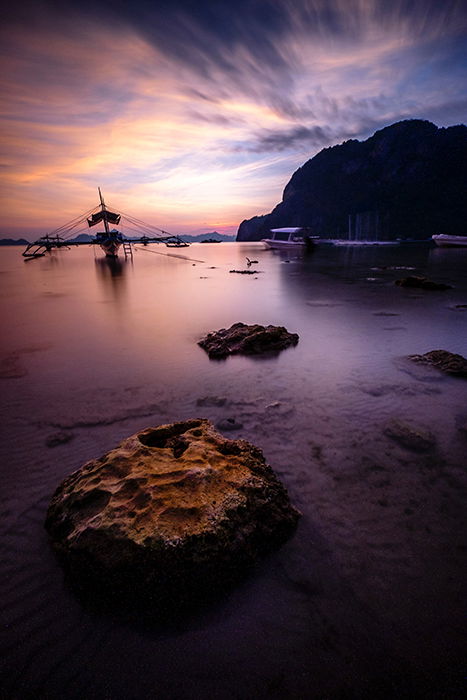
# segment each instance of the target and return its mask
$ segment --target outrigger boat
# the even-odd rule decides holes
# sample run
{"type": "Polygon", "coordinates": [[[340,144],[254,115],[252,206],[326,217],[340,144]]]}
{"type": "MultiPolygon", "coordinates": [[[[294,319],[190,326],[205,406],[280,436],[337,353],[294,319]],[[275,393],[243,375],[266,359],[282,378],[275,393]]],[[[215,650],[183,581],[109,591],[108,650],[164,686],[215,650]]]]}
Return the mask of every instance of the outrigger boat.
{"type": "Polygon", "coordinates": [[[99,245],[107,257],[114,258],[118,256],[119,249],[123,246],[125,256],[132,253],[132,245],[138,243],[145,245],[152,243],[163,243],[169,247],[187,247],[189,244],[178,236],[174,235],[126,215],[114,213],[106,207],[100,188],[98,188],[100,205],[92,210],[28,245],[21,255],[27,259],[42,257],[47,252],[55,248],[67,248],[82,245],[99,245]],[[69,240],[70,235],[77,233],[76,229],[86,222],[88,227],[92,227],[102,222],[105,230],[97,233],[89,240],[69,240]],[[123,216],[127,226],[140,232],[144,231],[143,235],[128,238],[115,228],[110,229],[109,224],[119,225],[123,216]],[[153,234],[149,237],[147,233],[153,234]]]}
{"type": "Polygon", "coordinates": [[[120,248],[124,241],[122,234],[116,229],[110,230],[109,223],[117,225],[121,222],[121,215],[110,211],[106,208],[100,188],[98,188],[101,206],[101,210],[93,214],[87,220],[88,226],[91,228],[102,221],[104,224],[105,231],[96,233],[95,240],[108,257],[116,257],[120,248]]]}

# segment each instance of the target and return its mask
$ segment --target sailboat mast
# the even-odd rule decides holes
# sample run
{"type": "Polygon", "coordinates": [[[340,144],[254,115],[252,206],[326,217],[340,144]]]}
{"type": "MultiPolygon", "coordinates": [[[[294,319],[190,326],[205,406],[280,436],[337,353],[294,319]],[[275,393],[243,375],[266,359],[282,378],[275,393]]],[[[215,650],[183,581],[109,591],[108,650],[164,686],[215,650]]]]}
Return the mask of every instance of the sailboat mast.
{"type": "Polygon", "coordinates": [[[106,234],[109,234],[109,227],[107,219],[107,216],[105,215],[106,209],[103,197],[101,191],[100,187],[98,187],[98,189],[100,200],[102,211],[104,214],[103,218],[105,229],[106,234]]]}

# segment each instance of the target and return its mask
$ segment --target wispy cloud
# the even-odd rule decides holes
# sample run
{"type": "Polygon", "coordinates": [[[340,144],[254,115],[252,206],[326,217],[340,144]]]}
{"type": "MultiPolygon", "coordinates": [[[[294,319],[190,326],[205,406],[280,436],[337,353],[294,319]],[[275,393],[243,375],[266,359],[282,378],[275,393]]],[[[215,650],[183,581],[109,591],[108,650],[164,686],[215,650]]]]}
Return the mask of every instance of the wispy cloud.
{"type": "Polygon", "coordinates": [[[281,152],[296,147],[296,144],[305,145],[310,149],[327,145],[332,139],[331,130],[318,126],[309,128],[304,126],[295,126],[281,131],[277,130],[268,132],[264,131],[257,136],[256,141],[248,144],[240,144],[233,147],[233,151],[237,151],[245,150],[249,152],[258,153],[277,151],[281,152]]]}

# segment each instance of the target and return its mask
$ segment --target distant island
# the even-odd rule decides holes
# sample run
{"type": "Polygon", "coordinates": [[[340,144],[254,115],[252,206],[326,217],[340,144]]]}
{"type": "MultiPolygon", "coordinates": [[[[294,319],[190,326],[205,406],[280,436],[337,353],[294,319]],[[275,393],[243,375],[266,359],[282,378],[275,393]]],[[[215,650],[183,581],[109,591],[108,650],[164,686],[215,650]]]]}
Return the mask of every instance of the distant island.
{"type": "Polygon", "coordinates": [[[397,238],[424,239],[439,233],[467,235],[467,127],[463,125],[440,128],[428,121],[415,119],[401,121],[380,130],[365,141],[349,140],[339,145],[323,149],[294,173],[284,190],[282,201],[268,214],[242,221],[237,233],[237,241],[259,240],[267,235],[271,228],[302,226],[311,227],[313,233],[323,238],[367,238],[371,240],[392,240],[397,238]]]}
{"type": "Polygon", "coordinates": [[[0,245],[3,246],[9,246],[20,245],[25,246],[29,244],[29,243],[30,242],[25,239],[16,239],[7,238],[3,239],[0,239],[0,245]]]}
{"type": "Polygon", "coordinates": [[[188,242],[201,242],[206,241],[231,242],[235,241],[235,235],[229,236],[224,234],[220,234],[216,231],[208,233],[200,234],[195,236],[191,235],[186,235],[180,234],[182,239],[188,242]]]}
{"type": "MultiPolygon", "coordinates": [[[[208,240],[210,241],[227,242],[231,242],[235,241],[235,236],[231,236],[220,234],[216,231],[197,235],[182,235],[179,237],[188,242],[200,242],[208,240]]],[[[6,246],[19,245],[26,246],[31,242],[23,238],[19,239],[4,238],[6,239],[0,239],[0,245],[6,246]]],[[[83,233],[69,240],[70,243],[90,243],[94,239],[90,234],[83,233]]],[[[130,237],[128,240],[132,240],[130,237]]]]}

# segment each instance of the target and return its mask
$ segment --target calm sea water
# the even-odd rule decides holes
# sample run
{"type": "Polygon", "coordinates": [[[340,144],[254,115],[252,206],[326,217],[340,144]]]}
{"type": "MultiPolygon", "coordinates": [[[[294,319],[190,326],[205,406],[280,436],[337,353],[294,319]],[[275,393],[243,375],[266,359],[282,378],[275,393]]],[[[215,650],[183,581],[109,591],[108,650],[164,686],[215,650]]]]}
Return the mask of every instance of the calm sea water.
{"type": "Polygon", "coordinates": [[[20,248],[0,248],[2,339],[1,389],[2,553],[1,606],[2,698],[205,698],[416,697],[457,697],[464,679],[466,512],[467,383],[410,363],[405,356],[441,348],[467,356],[467,249],[440,250],[419,246],[356,248],[321,247],[304,257],[264,250],[259,244],[198,244],[179,251],[159,248],[137,249],[132,259],[110,263],[91,247],[59,252],[25,263],[20,248]],[[303,514],[297,534],[224,601],[169,630],[90,613],[68,592],[43,530],[45,512],[54,489],[65,476],[143,427],[199,416],[218,422],[231,417],[244,427],[227,436],[246,438],[260,447],[303,514]],[[267,359],[237,357],[211,362],[196,342],[207,332],[239,322],[284,325],[301,336],[297,347],[267,359]],[[385,436],[384,427],[394,417],[435,435],[436,447],[425,453],[414,453],[385,436]],[[452,290],[436,292],[399,288],[393,281],[409,274],[422,274],[454,285],[452,290]],[[246,268],[246,258],[257,260],[255,276],[229,273],[246,268]],[[46,441],[61,431],[70,441],[50,447],[46,441]]]}

